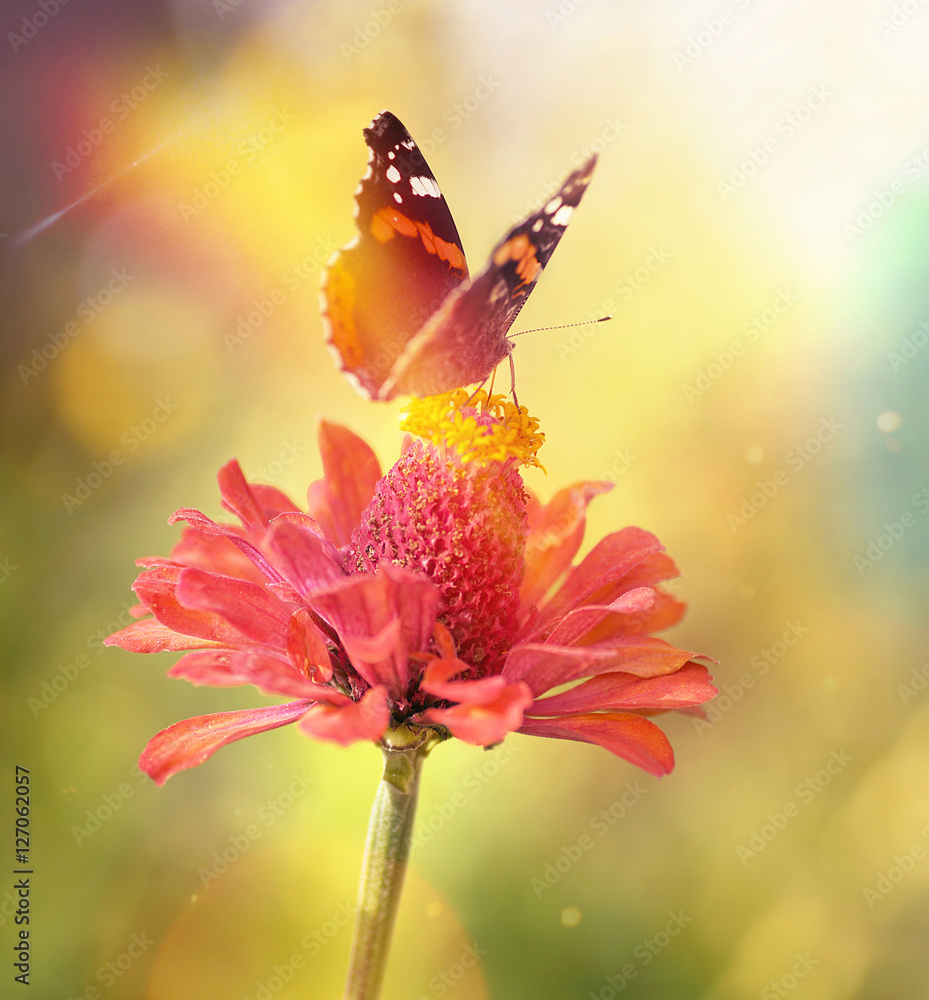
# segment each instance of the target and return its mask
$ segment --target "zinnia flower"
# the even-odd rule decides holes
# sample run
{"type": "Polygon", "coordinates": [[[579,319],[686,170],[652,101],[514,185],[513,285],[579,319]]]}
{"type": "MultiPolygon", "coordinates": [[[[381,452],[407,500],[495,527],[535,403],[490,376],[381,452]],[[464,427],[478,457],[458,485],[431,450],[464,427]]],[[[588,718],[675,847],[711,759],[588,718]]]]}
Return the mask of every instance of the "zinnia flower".
{"type": "Polygon", "coordinates": [[[419,439],[407,439],[401,459],[384,475],[370,446],[344,427],[322,422],[319,434],[325,477],[309,487],[307,514],[275,487],[247,482],[236,460],[218,473],[222,504],[241,524],[219,524],[195,509],[180,509],[170,519],[187,523],[169,558],[147,558],[134,585],[140,618],[105,641],[136,652],[188,651],[167,673],[204,686],[254,685],[265,694],[292,699],[287,703],[189,718],[159,733],[144,750],[139,765],[160,785],[176,772],[200,764],[225,744],[292,723],[308,736],[347,745],[359,740],[379,741],[398,727],[425,727],[476,745],[494,745],[511,732],[594,743],[656,775],[668,774],[675,762],[669,741],[649,716],[671,710],[692,710],[718,693],[694,655],[652,635],[679,622],[685,607],[659,586],[678,572],[654,535],[632,526],[604,537],[576,566],[590,500],[611,488],[607,483],[583,482],[562,490],[543,506],[524,486],[519,468],[534,463],[541,440],[536,421],[503,397],[459,391],[410,403],[404,427],[419,439]]]}

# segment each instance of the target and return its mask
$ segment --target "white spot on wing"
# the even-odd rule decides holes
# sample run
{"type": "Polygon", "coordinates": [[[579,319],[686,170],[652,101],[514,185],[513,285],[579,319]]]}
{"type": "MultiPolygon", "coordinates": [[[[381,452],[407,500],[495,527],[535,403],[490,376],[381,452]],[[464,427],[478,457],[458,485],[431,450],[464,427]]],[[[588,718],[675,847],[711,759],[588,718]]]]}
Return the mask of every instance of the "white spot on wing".
{"type": "Polygon", "coordinates": [[[410,182],[411,188],[414,194],[436,198],[441,198],[441,192],[437,183],[433,178],[424,176],[416,177],[410,177],[410,182]]]}
{"type": "Polygon", "coordinates": [[[560,195],[557,195],[544,206],[544,213],[550,215],[553,213],[562,205],[562,199],[560,195]]]}
{"type": "Polygon", "coordinates": [[[552,219],[552,224],[559,226],[566,226],[570,219],[574,209],[568,205],[562,205],[555,214],[552,219]]]}
{"type": "Polygon", "coordinates": [[[393,195],[394,200],[398,203],[402,203],[402,197],[399,193],[395,191],[393,195]]]}
{"type": "Polygon", "coordinates": [[[387,155],[390,160],[394,159],[396,154],[393,150],[389,150],[387,155]]]}
{"type": "Polygon", "coordinates": [[[538,233],[542,229],[543,225],[543,219],[538,219],[531,228],[531,231],[538,233]]]}
{"type": "Polygon", "coordinates": [[[395,166],[391,165],[386,172],[387,179],[392,183],[396,184],[401,178],[401,173],[395,166]]]}

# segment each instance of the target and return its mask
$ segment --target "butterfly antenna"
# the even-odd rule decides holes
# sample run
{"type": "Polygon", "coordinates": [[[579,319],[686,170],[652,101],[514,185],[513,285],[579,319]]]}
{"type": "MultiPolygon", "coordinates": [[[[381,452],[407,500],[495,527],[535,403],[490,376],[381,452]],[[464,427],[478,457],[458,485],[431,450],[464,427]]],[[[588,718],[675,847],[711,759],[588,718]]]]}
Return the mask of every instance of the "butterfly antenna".
{"type": "Polygon", "coordinates": [[[583,326],[607,321],[612,319],[613,315],[606,315],[595,319],[530,329],[517,332],[518,333],[507,334],[507,338],[511,338],[529,333],[583,326]]]}

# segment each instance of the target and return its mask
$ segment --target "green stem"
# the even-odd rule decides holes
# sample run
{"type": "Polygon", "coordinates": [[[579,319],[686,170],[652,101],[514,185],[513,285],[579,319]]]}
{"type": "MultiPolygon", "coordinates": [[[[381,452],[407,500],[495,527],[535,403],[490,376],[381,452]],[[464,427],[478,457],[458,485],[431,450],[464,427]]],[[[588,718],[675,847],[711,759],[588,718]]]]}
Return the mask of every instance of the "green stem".
{"type": "Polygon", "coordinates": [[[408,859],[418,791],[421,764],[428,752],[442,737],[432,730],[402,727],[387,733],[382,744],[385,760],[383,775],[376,794],[371,814],[359,889],[357,913],[344,1000],[377,1000],[384,975],[390,941],[408,859]]]}

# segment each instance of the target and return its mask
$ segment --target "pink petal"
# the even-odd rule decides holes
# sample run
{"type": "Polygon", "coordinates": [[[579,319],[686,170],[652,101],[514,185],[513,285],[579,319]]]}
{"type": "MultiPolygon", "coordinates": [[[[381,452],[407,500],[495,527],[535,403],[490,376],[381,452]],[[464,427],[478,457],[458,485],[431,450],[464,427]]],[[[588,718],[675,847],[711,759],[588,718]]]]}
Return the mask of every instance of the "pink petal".
{"type": "Polygon", "coordinates": [[[167,672],[168,677],[184,679],[198,686],[206,685],[220,687],[240,686],[248,683],[248,679],[240,676],[232,669],[231,660],[236,651],[227,649],[192,652],[180,658],[167,672]]]}
{"type": "Polygon", "coordinates": [[[426,651],[435,625],[438,602],[438,590],[424,575],[383,563],[374,575],[359,575],[347,578],[313,595],[312,606],[337,632],[355,669],[370,685],[384,684],[394,699],[405,696],[410,681],[409,654],[426,651]]]}
{"type": "Polygon", "coordinates": [[[249,582],[192,569],[185,569],[180,574],[177,585],[177,598],[184,606],[218,613],[249,640],[283,651],[286,649],[286,635],[291,612],[289,608],[262,588],[249,582]]]}
{"type": "Polygon", "coordinates": [[[531,604],[538,604],[552,586],[569,567],[582,542],[586,524],[586,508],[593,498],[612,489],[612,484],[601,482],[581,482],[557,492],[548,504],[542,506],[533,495],[528,504],[529,533],[526,545],[526,570],[521,589],[521,604],[525,607],[531,604]]]}
{"type": "Polygon", "coordinates": [[[196,649],[217,646],[216,642],[206,639],[193,637],[176,632],[152,617],[134,622],[105,638],[103,644],[109,646],[117,646],[130,651],[142,653],[150,653],[196,649]]]}
{"type": "Polygon", "coordinates": [[[160,786],[176,772],[201,764],[223,746],[246,737],[290,724],[301,718],[314,703],[308,699],[283,705],[200,716],[180,722],[162,731],[151,740],[141,755],[139,762],[141,768],[160,786]]]}
{"type": "Polygon", "coordinates": [[[299,507],[287,494],[275,487],[269,485],[256,483],[248,483],[252,493],[267,522],[282,513],[300,511],[299,507]]]}
{"type": "MultiPolygon", "coordinates": [[[[498,742],[523,724],[523,713],[533,699],[527,685],[519,683],[503,686],[492,701],[485,700],[486,693],[490,691],[489,686],[481,691],[480,700],[460,704],[446,709],[432,708],[424,712],[422,718],[424,723],[444,726],[456,737],[471,744],[485,746],[498,742]]],[[[482,684],[481,681],[460,683],[482,684]]],[[[497,682],[501,678],[485,678],[497,682]]]]}
{"type": "MultiPolygon", "coordinates": [[[[540,617],[534,628],[534,635],[541,633],[545,626],[553,622],[578,605],[585,603],[605,587],[620,580],[646,559],[662,549],[662,545],[654,535],[639,528],[628,527],[605,537],[595,545],[581,563],[571,569],[565,582],[553,597],[541,610],[540,617]]],[[[618,595],[610,595],[608,601],[618,595]]]]}
{"type": "Polygon", "coordinates": [[[250,532],[259,531],[267,526],[268,520],[246,480],[238,461],[233,459],[219,470],[218,479],[223,507],[239,517],[245,529],[250,532]]]}
{"type": "Polygon", "coordinates": [[[363,740],[378,742],[388,729],[390,718],[386,689],[382,686],[376,686],[366,691],[360,702],[351,702],[343,707],[317,706],[309,711],[303,718],[298,727],[305,735],[344,746],[363,740]]]}
{"type": "Polygon", "coordinates": [[[340,706],[350,702],[348,696],[334,689],[313,683],[300,673],[289,660],[254,651],[244,651],[234,654],[230,659],[231,669],[248,683],[255,685],[264,693],[286,697],[310,698],[316,701],[340,706]]]}
{"type": "MultiPolygon", "coordinates": [[[[618,638],[623,640],[636,636],[644,636],[669,629],[680,622],[686,611],[686,603],[677,600],[662,590],[658,589],[654,591],[655,599],[651,607],[631,614],[621,615],[610,614],[606,616],[583,636],[583,643],[587,645],[613,641],[618,638]]],[[[559,627],[560,623],[552,633],[552,638],[559,627]]]]}
{"type": "Polygon", "coordinates": [[[600,746],[654,775],[660,777],[670,773],[674,765],[674,755],[670,743],[659,727],[639,715],[624,713],[604,713],[564,716],[555,720],[526,718],[518,732],[526,734],[592,743],[600,746]]]}
{"type": "Polygon", "coordinates": [[[470,668],[468,663],[458,660],[437,659],[430,662],[426,668],[419,685],[421,689],[438,698],[459,702],[466,701],[470,704],[487,704],[496,700],[508,685],[503,676],[489,676],[485,678],[454,681],[450,678],[470,668]]]}
{"type": "Polygon", "coordinates": [[[682,667],[694,654],[679,649],[660,639],[652,637],[633,637],[595,646],[558,647],[547,643],[525,644],[510,650],[501,673],[510,681],[525,680],[537,697],[554,687],[582,678],[617,670],[643,677],[648,677],[672,673],[682,667]]]}
{"type": "Polygon", "coordinates": [[[279,575],[256,546],[244,538],[235,526],[219,524],[194,508],[180,508],[169,519],[169,525],[183,520],[202,534],[226,538],[242,551],[245,555],[262,573],[269,580],[279,579],[279,575]]]}
{"type": "Polygon", "coordinates": [[[668,711],[699,705],[714,698],[718,692],[712,684],[706,667],[690,662],[672,674],[648,678],[642,678],[623,672],[602,674],[560,694],[535,701],[526,713],[535,716],[556,715],[609,709],[633,711],[646,710],[668,711]]]}
{"type": "Polygon", "coordinates": [[[265,543],[277,569],[298,594],[307,597],[317,590],[345,577],[341,559],[335,546],[323,536],[321,526],[306,514],[290,513],[278,516],[271,524],[265,543]]]}
{"type": "MultiPolygon", "coordinates": [[[[171,561],[185,566],[207,570],[223,575],[248,579],[259,583],[265,581],[265,575],[243,551],[227,537],[217,534],[205,534],[185,524],[180,541],[171,549],[171,561]]],[[[229,526],[230,531],[241,534],[241,529],[229,526]]]]}
{"type": "Polygon", "coordinates": [[[373,496],[376,483],[381,477],[381,469],[377,457],[369,445],[347,428],[321,420],[319,427],[319,444],[324,470],[324,479],[311,487],[308,495],[310,515],[322,524],[328,536],[339,546],[349,544],[353,530],[360,524],[362,513],[373,496]]]}
{"type": "Polygon", "coordinates": [[[182,572],[195,572],[174,566],[159,566],[140,574],[133,585],[133,589],[146,609],[168,628],[179,633],[213,641],[223,646],[240,646],[246,638],[223,617],[211,611],[193,609],[184,606],[179,602],[176,592],[177,580],[182,572]]]}
{"type": "Polygon", "coordinates": [[[329,649],[325,636],[313,620],[308,609],[298,608],[291,617],[288,627],[286,649],[288,657],[301,674],[314,681],[325,683],[331,679],[333,671],[329,649]]]}
{"type": "Polygon", "coordinates": [[[567,613],[557,624],[545,641],[553,644],[568,646],[573,645],[586,636],[598,624],[612,614],[628,616],[637,615],[652,608],[658,599],[658,593],[650,587],[640,587],[622,594],[609,605],[596,604],[583,606],[567,613]]]}

